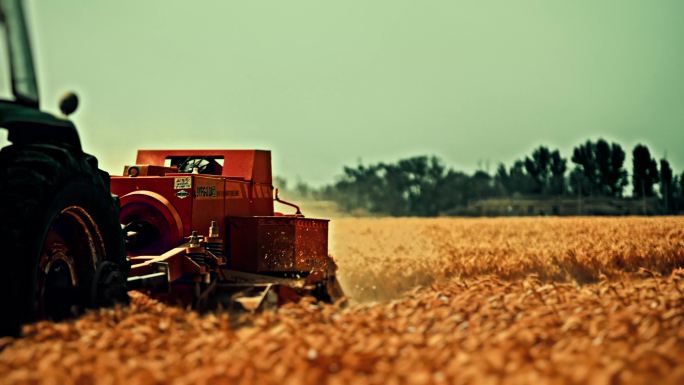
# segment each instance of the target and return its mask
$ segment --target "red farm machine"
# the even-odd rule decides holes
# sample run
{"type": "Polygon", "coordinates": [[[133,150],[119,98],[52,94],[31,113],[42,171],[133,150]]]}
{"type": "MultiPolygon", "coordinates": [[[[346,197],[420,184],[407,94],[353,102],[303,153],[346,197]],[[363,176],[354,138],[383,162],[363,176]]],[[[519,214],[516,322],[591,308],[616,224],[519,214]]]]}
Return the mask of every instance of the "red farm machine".
{"type": "Polygon", "coordinates": [[[333,301],[343,295],[335,276],[336,267],[327,250],[328,220],[305,218],[296,205],[280,200],[272,184],[270,152],[257,150],[140,150],[135,165],[125,166],[124,176],[111,178],[111,191],[120,197],[120,221],[123,227],[131,267],[128,276],[128,289],[147,290],[150,294],[167,301],[191,304],[198,310],[217,307],[252,310],[298,300],[302,295],[311,295],[322,301],[333,301]],[[274,200],[290,206],[297,211],[289,215],[274,212],[274,200]]]}
{"type": "Polygon", "coordinates": [[[124,176],[112,178],[98,167],[97,159],[83,151],[75,125],[66,117],[77,109],[78,99],[70,93],[59,103],[63,116],[42,112],[27,26],[21,0],[0,0],[0,38],[4,38],[6,61],[0,70],[7,70],[9,97],[0,99],[0,128],[7,130],[10,144],[0,150],[0,306],[0,335],[17,335],[22,324],[40,319],[60,319],[80,314],[83,310],[127,302],[130,289],[143,290],[163,300],[203,309],[218,307],[255,310],[311,295],[321,300],[331,301],[343,295],[335,278],[335,265],[327,253],[327,220],[304,218],[298,210],[292,216],[274,213],[274,200],[280,200],[271,183],[270,152],[251,150],[191,151],[139,151],[137,165],[126,167],[124,176]]]}

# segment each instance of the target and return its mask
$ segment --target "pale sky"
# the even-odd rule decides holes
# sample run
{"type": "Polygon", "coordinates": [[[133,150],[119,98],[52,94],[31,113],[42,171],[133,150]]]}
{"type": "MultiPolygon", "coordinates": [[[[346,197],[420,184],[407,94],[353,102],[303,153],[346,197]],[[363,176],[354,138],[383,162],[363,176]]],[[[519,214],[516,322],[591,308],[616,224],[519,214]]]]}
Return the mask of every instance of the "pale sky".
{"type": "Polygon", "coordinates": [[[568,158],[572,147],[588,138],[602,137],[622,143],[628,153],[637,142],[647,143],[657,158],[666,154],[678,174],[684,168],[684,1],[678,0],[513,0],[432,1],[378,0],[170,1],[26,0],[44,108],[56,112],[57,99],[66,90],[76,90],[82,102],[74,117],[86,151],[97,155],[104,169],[117,174],[134,161],[136,148],[261,148],[273,152],[274,174],[321,184],[341,174],[343,165],[394,160],[412,155],[437,154],[453,167],[469,171],[489,161],[492,172],[499,160],[509,164],[542,143],[559,149],[568,158]]]}

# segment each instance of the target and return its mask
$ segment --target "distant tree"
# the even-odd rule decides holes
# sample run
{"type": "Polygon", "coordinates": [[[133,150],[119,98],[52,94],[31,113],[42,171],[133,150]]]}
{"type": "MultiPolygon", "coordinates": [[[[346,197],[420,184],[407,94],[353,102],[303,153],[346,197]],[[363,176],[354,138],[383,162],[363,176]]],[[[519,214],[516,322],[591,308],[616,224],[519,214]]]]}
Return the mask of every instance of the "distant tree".
{"type": "MultiPolygon", "coordinates": [[[[466,206],[473,201],[497,196],[540,195],[573,195],[577,197],[578,210],[582,210],[584,196],[601,196],[621,197],[628,180],[624,167],[625,153],[620,145],[600,139],[595,142],[587,141],[574,148],[571,159],[574,165],[567,178],[568,164],[559,151],[540,146],[521,160],[517,160],[508,168],[501,162],[493,175],[481,170],[470,175],[446,167],[438,157],[420,156],[402,159],[394,163],[360,164],[354,167],[344,167],[343,174],[334,184],[315,189],[299,181],[292,190],[302,196],[311,195],[336,201],[342,210],[351,211],[358,209],[372,213],[397,216],[431,216],[457,208],[466,206]]],[[[668,162],[661,159],[659,168],[646,146],[638,145],[632,151],[632,182],[635,197],[650,197],[655,195],[654,184],[659,181],[664,209],[670,212],[684,209],[684,175],[674,175],[668,162]]],[[[274,178],[274,184],[281,188],[288,188],[287,182],[282,178],[274,178]]],[[[643,210],[647,211],[647,203],[644,199],[643,210]]]]}
{"type": "MultiPolygon", "coordinates": [[[[588,141],[580,145],[573,149],[572,161],[576,164],[576,168],[584,175],[583,182],[585,185],[583,194],[616,197],[622,196],[625,187],[628,183],[626,170],[623,168],[625,157],[625,152],[619,144],[615,143],[610,144],[602,138],[594,142],[588,141]]],[[[574,180],[578,180],[577,175],[574,180]]]]}
{"type": "Polygon", "coordinates": [[[509,186],[510,186],[508,190],[510,195],[520,194],[524,195],[532,193],[534,186],[534,181],[525,171],[525,166],[523,161],[517,159],[511,167],[509,173],[509,186]]]}
{"type": "Polygon", "coordinates": [[[684,210],[684,171],[680,176],[673,180],[673,184],[674,189],[673,193],[676,204],[675,205],[675,210],[684,210]]]}
{"type": "Polygon", "coordinates": [[[580,178],[576,175],[578,172],[582,174],[581,183],[582,181],[581,190],[582,195],[592,195],[598,193],[596,183],[598,173],[595,155],[595,144],[588,140],[587,142],[578,146],[573,149],[572,162],[576,164],[576,171],[573,177],[575,183],[580,183],[580,178]]]}
{"type": "Polygon", "coordinates": [[[367,166],[360,164],[356,168],[345,167],[343,177],[337,181],[333,189],[325,189],[328,196],[337,201],[344,210],[362,209],[374,213],[398,216],[433,216],[442,211],[453,207],[454,195],[466,197],[467,182],[457,186],[446,179],[453,177],[453,173],[448,172],[442,161],[435,157],[420,156],[400,160],[394,164],[382,163],[367,166]],[[462,191],[453,191],[456,187],[462,191]]]}
{"type": "MultiPolygon", "coordinates": [[[[344,166],[342,176],[333,186],[325,191],[326,198],[334,200],[339,204],[344,211],[352,211],[356,209],[366,210],[370,212],[389,213],[385,207],[378,207],[377,202],[383,198],[387,198],[391,192],[387,191],[385,182],[380,172],[381,165],[373,165],[367,166],[360,164],[355,167],[344,166]]],[[[384,204],[392,206],[394,198],[384,204]]]]}
{"type": "Polygon", "coordinates": [[[480,170],[474,173],[470,178],[468,186],[467,195],[468,201],[472,201],[480,199],[484,199],[489,198],[496,195],[496,191],[495,187],[493,183],[493,179],[487,172],[480,170]]]}
{"type": "Polygon", "coordinates": [[[565,184],[566,160],[561,157],[558,150],[549,150],[546,146],[541,146],[534,150],[531,157],[525,157],[524,164],[525,170],[531,183],[530,192],[534,194],[551,194],[558,195],[563,193],[565,189],[565,184]]]}
{"type": "Polygon", "coordinates": [[[608,144],[604,139],[599,139],[594,146],[594,158],[596,162],[597,179],[595,183],[601,195],[613,197],[621,197],[624,189],[624,187],[628,184],[627,173],[623,168],[625,158],[625,154],[620,145],[616,143],[608,144]]]}
{"type": "Polygon", "coordinates": [[[460,171],[448,170],[445,176],[441,180],[436,188],[442,193],[437,196],[437,206],[439,207],[439,211],[445,211],[460,206],[466,206],[469,201],[469,191],[470,177],[466,174],[460,171]]]}
{"type": "Polygon", "coordinates": [[[411,215],[426,216],[435,215],[439,212],[435,199],[438,195],[445,193],[436,189],[445,174],[446,169],[442,162],[436,157],[419,156],[401,160],[395,165],[390,165],[386,166],[386,173],[388,180],[392,181],[391,188],[395,188],[402,192],[402,196],[406,199],[407,209],[406,214],[411,215]]]}
{"type": "Polygon", "coordinates": [[[559,152],[560,151],[556,150],[551,153],[550,158],[550,173],[551,173],[549,181],[549,193],[556,195],[561,195],[565,193],[567,189],[565,175],[567,168],[566,164],[567,160],[561,157],[559,152]]]}
{"type": "Polygon", "coordinates": [[[307,198],[311,195],[312,191],[312,188],[305,182],[299,178],[298,179],[294,189],[297,195],[301,197],[307,198]]]}
{"type": "Polygon", "coordinates": [[[636,197],[650,197],[654,195],[653,185],[659,181],[657,163],[651,156],[649,149],[645,145],[637,144],[633,150],[633,163],[632,180],[634,195],[636,197]]]}
{"type": "Polygon", "coordinates": [[[675,191],[673,191],[673,173],[669,163],[666,159],[660,159],[660,194],[662,198],[664,211],[667,213],[671,212],[673,205],[673,200],[675,191]]]}
{"type": "Polygon", "coordinates": [[[568,180],[568,185],[570,193],[574,195],[587,196],[590,192],[590,184],[586,177],[579,167],[575,167],[569,175],[568,180]]]}
{"type": "Polygon", "coordinates": [[[531,157],[526,157],[524,160],[525,169],[532,182],[532,193],[537,194],[542,194],[546,192],[550,171],[549,173],[551,155],[549,149],[543,146],[541,146],[534,150],[531,157]]]}
{"type": "Polygon", "coordinates": [[[273,184],[275,188],[277,188],[282,191],[286,191],[288,189],[288,185],[287,181],[284,177],[280,176],[275,176],[273,179],[273,184]]]}
{"type": "Polygon", "coordinates": [[[494,178],[495,187],[498,195],[508,195],[512,193],[512,190],[510,181],[510,177],[507,170],[505,165],[503,163],[499,163],[494,178]]]}

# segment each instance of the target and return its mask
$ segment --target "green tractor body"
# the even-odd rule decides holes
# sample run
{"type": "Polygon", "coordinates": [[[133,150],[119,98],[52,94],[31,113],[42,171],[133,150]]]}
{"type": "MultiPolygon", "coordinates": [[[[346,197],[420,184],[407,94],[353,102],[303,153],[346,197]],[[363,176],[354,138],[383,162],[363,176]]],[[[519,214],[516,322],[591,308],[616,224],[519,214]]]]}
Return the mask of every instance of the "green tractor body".
{"type": "MultiPolygon", "coordinates": [[[[4,312],[0,319],[0,335],[18,335],[22,324],[40,319],[63,319],[78,314],[88,307],[104,306],[126,300],[125,283],[127,268],[123,239],[118,221],[118,200],[110,194],[109,175],[100,169],[96,158],[83,152],[76,128],[70,120],[58,117],[40,110],[38,86],[23,7],[20,0],[0,0],[0,24],[5,36],[8,57],[2,59],[9,64],[13,99],[0,101],[0,128],[8,130],[7,138],[12,144],[0,149],[0,219],[0,304],[4,312]]],[[[74,95],[60,105],[64,113],[74,112],[77,102],[74,95]]]]}

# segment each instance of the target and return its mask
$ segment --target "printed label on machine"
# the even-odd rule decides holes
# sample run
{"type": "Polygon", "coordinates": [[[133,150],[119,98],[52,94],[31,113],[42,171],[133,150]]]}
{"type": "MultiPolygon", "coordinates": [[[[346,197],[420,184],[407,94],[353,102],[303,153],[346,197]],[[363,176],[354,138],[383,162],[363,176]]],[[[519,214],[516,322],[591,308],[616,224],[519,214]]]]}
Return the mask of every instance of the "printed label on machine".
{"type": "Polygon", "coordinates": [[[174,189],[178,190],[185,189],[191,189],[192,187],[192,177],[188,176],[184,176],[186,177],[175,177],[174,180],[174,189]]]}
{"type": "Polygon", "coordinates": [[[217,197],[218,195],[216,186],[210,185],[208,186],[198,186],[196,189],[195,193],[197,197],[217,197]]]}

